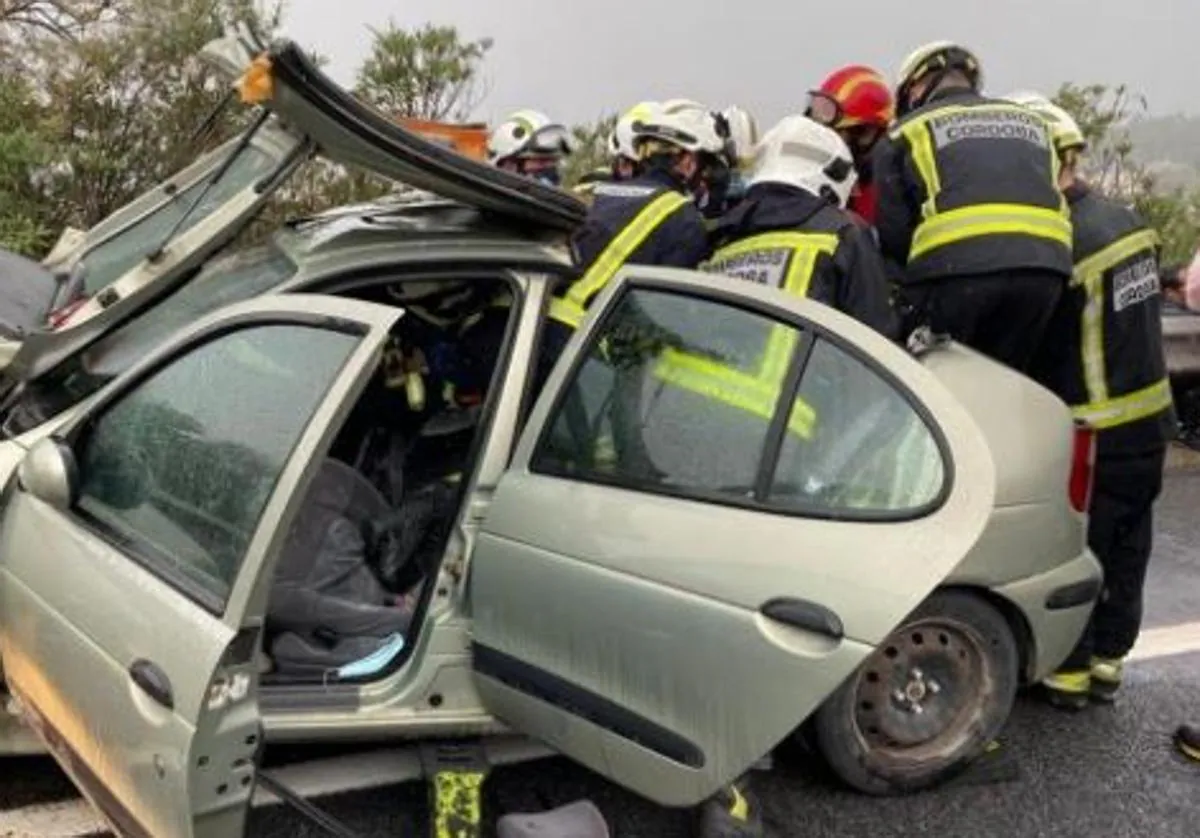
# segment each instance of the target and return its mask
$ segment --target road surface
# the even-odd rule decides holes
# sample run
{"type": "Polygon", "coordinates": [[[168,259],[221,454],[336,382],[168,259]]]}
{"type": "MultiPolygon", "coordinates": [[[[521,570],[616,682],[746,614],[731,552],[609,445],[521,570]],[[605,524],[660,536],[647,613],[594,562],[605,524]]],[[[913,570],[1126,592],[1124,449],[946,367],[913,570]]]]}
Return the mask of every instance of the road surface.
{"type": "MultiPolygon", "coordinates": [[[[1023,698],[1003,738],[1006,771],[990,779],[902,799],[870,800],[842,790],[809,761],[795,759],[755,777],[769,835],[808,838],[831,836],[883,838],[925,832],[948,836],[1081,838],[1195,834],[1200,818],[1200,768],[1173,756],[1168,739],[1176,724],[1189,717],[1200,722],[1200,463],[1193,461],[1169,476],[1158,511],[1156,544],[1147,593],[1147,623],[1125,691],[1116,705],[1075,716],[1062,714],[1023,698]]],[[[685,813],[658,810],[560,759],[498,771],[489,782],[489,811],[536,811],[588,796],[603,809],[615,838],[669,838],[689,836],[689,817],[685,813]]],[[[94,816],[47,760],[0,761],[0,838],[100,836],[94,816]]],[[[346,791],[321,798],[318,804],[363,837],[386,838],[425,833],[425,789],[410,783],[346,791]]],[[[255,810],[250,834],[264,838],[321,838],[325,833],[277,805],[255,810]]],[[[361,786],[360,779],[347,773],[342,786],[361,786]]]]}

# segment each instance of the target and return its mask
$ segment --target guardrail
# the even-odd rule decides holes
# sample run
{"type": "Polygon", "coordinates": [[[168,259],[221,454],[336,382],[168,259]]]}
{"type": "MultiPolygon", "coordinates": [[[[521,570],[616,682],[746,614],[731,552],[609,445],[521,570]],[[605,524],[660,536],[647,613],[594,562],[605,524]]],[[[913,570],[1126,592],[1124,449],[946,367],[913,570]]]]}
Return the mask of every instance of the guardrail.
{"type": "Polygon", "coordinates": [[[1200,376],[1200,314],[1192,313],[1179,310],[1169,310],[1164,312],[1162,320],[1164,347],[1169,375],[1173,377],[1200,376]]]}

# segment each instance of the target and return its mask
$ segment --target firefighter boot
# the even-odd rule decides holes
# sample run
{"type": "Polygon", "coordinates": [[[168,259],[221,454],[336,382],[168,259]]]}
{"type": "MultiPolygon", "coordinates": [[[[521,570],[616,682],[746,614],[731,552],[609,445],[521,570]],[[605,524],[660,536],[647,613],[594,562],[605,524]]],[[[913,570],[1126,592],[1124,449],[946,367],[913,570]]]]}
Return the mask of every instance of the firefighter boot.
{"type": "Polygon", "coordinates": [[[1112,703],[1121,685],[1123,673],[1123,660],[1119,658],[1111,658],[1093,657],[1091,661],[1090,678],[1090,697],[1097,702],[1106,703],[1112,703]]]}
{"type": "Polygon", "coordinates": [[[1177,729],[1175,736],[1175,744],[1179,751],[1186,757],[1195,762],[1200,763],[1200,726],[1184,725],[1177,729]]]}
{"type": "Polygon", "coordinates": [[[1076,711],[1082,710],[1088,706],[1092,682],[1092,677],[1090,671],[1058,671],[1042,681],[1042,685],[1046,699],[1051,705],[1061,709],[1076,711]]]}
{"type": "Polygon", "coordinates": [[[748,777],[742,777],[734,783],[724,788],[700,806],[698,838],[761,838],[764,834],[758,802],[750,792],[748,777]]]}

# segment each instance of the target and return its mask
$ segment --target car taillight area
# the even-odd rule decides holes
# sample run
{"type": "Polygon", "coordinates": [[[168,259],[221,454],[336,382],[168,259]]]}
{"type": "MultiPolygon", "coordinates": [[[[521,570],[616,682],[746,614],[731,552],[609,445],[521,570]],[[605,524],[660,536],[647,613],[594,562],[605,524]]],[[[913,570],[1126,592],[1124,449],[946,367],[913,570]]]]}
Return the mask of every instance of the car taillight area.
{"type": "Polygon", "coordinates": [[[1096,431],[1091,425],[1076,421],[1073,436],[1072,463],[1068,489],[1070,504],[1076,512],[1085,513],[1089,507],[1094,478],[1094,470],[1096,447],[1096,431]]]}

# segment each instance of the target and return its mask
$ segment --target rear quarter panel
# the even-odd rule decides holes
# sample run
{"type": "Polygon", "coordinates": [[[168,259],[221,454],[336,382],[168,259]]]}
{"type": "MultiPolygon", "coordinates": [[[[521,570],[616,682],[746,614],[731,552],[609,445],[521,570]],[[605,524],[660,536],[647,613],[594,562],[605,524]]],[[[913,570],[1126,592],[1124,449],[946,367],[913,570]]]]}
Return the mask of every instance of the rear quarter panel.
{"type": "Polygon", "coordinates": [[[1071,509],[1067,492],[1072,462],[1073,422],[1069,409],[1056,395],[1022,375],[967,348],[955,344],[932,352],[925,359],[925,363],[969,411],[989,441],[996,466],[996,509],[978,543],[952,576],[952,581],[991,587],[1045,572],[1074,559],[1086,549],[1086,516],[1071,509]]]}

